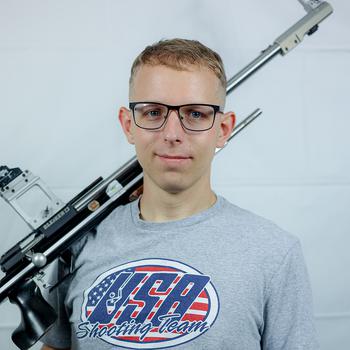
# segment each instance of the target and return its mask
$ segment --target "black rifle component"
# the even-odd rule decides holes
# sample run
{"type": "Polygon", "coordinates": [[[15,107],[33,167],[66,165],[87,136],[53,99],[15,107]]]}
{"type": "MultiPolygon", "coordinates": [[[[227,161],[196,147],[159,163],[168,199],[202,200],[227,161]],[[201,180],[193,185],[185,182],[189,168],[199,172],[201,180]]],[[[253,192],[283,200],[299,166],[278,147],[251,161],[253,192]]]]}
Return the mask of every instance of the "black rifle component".
{"type": "MultiPolygon", "coordinates": [[[[98,191],[91,197],[90,192],[97,189],[95,185],[89,192],[83,191],[84,195],[80,198],[75,197],[74,202],[70,202],[65,208],[71,208],[73,214],[67,218],[63,216],[54,223],[59,228],[55,231],[46,236],[44,227],[38,229],[33,235],[39,239],[35,245],[35,253],[40,253],[44,254],[48,264],[54,260],[77,239],[84,233],[96,226],[101,221],[113,210],[119,205],[125,204],[129,202],[129,195],[142,185],[142,169],[136,159],[137,165],[133,161],[129,173],[124,165],[116,173],[122,182],[129,178],[129,183],[111,197],[105,194],[109,184],[105,183],[101,186],[100,180],[98,191]],[[93,212],[88,208],[91,201],[95,201],[99,203],[99,208],[93,212]],[[87,196],[89,200],[83,207],[80,204],[86,200],[87,196]],[[79,205],[79,211],[74,208],[79,205]]],[[[21,244],[17,244],[3,255],[1,262],[4,269],[8,268],[6,274],[0,281],[0,302],[9,295],[12,289],[21,284],[22,279],[38,272],[39,268],[32,263],[27,251],[23,251],[21,244]]]]}
{"type": "MultiPolygon", "coordinates": [[[[109,198],[105,191],[107,186],[104,182],[98,192],[95,188],[103,182],[103,178],[100,177],[87,187],[75,197],[64,207],[56,214],[50,218],[35,231],[28,235],[3,255],[0,259],[0,264],[2,271],[7,273],[16,268],[23,268],[23,266],[19,266],[20,263],[27,264],[26,257],[27,251],[22,244],[32,238],[33,242],[37,238],[39,238],[35,246],[36,251],[42,252],[46,247],[51,245],[56,239],[56,234],[63,235],[84,219],[90,215],[91,211],[86,208],[87,204],[85,202],[85,206],[78,205],[79,211],[74,206],[80,204],[83,199],[95,190],[93,200],[100,205],[106,202],[109,198]],[[38,242],[43,239],[43,243],[38,242]]],[[[142,169],[135,157],[128,167],[123,166],[121,172],[116,171],[118,174],[115,180],[122,185],[126,185],[137,176],[142,173],[142,169]]],[[[92,199],[88,197],[89,203],[92,199]]],[[[22,173],[18,167],[17,169],[22,173]]]]}
{"type": "Polygon", "coordinates": [[[40,290],[33,280],[27,280],[21,287],[16,290],[16,293],[8,295],[10,302],[18,305],[21,311],[21,315],[22,317],[20,325],[16,328],[12,335],[13,342],[22,350],[26,350],[33,345],[42,337],[44,333],[52,327],[57,317],[55,310],[45,301],[41,294],[40,290]],[[32,312],[28,312],[28,310],[32,310],[32,312]]]}

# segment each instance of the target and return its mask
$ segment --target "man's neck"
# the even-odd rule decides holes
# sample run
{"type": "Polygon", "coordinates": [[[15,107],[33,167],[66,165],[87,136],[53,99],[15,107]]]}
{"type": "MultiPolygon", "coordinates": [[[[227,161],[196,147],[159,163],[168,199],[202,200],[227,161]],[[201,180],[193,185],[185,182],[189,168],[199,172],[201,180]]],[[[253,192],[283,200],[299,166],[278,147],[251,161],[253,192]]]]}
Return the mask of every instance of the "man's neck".
{"type": "Polygon", "coordinates": [[[158,188],[156,189],[145,181],[143,194],[140,201],[140,216],[143,220],[157,222],[162,222],[182,219],[193,215],[211,207],[216,202],[217,198],[215,194],[211,189],[209,184],[199,184],[188,189],[177,193],[170,193],[158,188]]]}

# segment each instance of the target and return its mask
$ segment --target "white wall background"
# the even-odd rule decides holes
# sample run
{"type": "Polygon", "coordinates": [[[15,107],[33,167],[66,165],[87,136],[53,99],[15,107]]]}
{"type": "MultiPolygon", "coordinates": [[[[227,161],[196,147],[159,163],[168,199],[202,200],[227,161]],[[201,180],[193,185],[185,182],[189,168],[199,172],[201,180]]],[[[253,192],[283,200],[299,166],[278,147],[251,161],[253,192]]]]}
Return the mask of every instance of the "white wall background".
{"type": "MultiPolygon", "coordinates": [[[[162,38],[184,37],[197,39],[218,51],[223,57],[229,78],[253,59],[279,35],[306,13],[297,0],[256,0],[246,1],[230,0],[125,1],[109,0],[0,0],[0,163],[33,171],[41,177],[65,202],[100,175],[107,176],[134,154],[133,148],[127,144],[117,123],[118,106],[127,104],[127,85],[131,61],[145,46],[162,38]]],[[[235,110],[241,119],[257,107],[262,107],[264,114],[231,143],[214,161],[213,187],[235,203],[273,220],[282,227],[298,235],[302,242],[312,282],[318,331],[323,350],[347,350],[350,342],[350,151],[349,81],[350,73],[350,3],[346,0],[330,0],[336,12],[323,23],[317,33],[284,58],[277,58],[228,97],[227,108],[235,110]]],[[[25,225],[4,201],[0,201],[0,253],[4,252],[28,231],[25,225]]],[[[14,306],[5,301],[0,307],[0,349],[15,349],[10,340],[10,334],[19,320],[19,314],[14,306]]]]}

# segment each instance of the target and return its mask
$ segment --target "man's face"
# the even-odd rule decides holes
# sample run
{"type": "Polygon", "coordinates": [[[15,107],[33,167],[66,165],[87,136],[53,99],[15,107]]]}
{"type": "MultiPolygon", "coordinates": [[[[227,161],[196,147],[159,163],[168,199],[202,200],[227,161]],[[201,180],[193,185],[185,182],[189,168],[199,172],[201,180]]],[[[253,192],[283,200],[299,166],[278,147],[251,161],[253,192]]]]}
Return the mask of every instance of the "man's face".
{"type": "MultiPolygon", "coordinates": [[[[185,130],[181,124],[176,111],[170,111],[166,123],[161,129],[152,131],[139,128],[132,119],[132,112],[125,108],[121,108],[119,116],[123,129],[130,143],[135,144],[137,156],[144,172],[144,181],[150,181],[151,185],[160,188],[169,193],[176,193],[186,190],[195,185],[210,186],[210,171],[211,163],[216,147],[222,147],[231,133],[234,121],[234,113],[217,113],[213,127],[206,131],[197,132],[185,130]]],[[[189,70],[180,71],[163,66],[157,66],[143,65],[136,71],[130,91],[130,102],[158,102],[170,105],[178,105],[196,103],[219,105],[223,108],[225,92],[215,74],[208,69],[189,66],[189,70]]]]}

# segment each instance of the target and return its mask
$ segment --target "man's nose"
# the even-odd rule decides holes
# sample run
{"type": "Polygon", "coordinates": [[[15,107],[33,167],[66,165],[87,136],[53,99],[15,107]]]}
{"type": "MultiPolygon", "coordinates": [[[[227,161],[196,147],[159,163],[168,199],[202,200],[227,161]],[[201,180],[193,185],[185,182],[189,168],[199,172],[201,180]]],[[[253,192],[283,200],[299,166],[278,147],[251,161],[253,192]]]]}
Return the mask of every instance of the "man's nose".
{"type": "Polygon", "coordinates": [[[171,110],[170,110],[163,130],[164,138],[165,141],[171,142],[178,141],[176,142],[181,142],[183,138],[184,132],[184,130],[180,121],[180,116],[179,116],[177,111],[171,110]]]}

